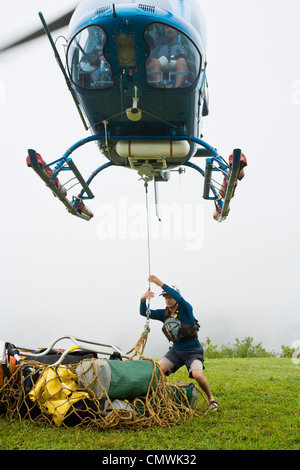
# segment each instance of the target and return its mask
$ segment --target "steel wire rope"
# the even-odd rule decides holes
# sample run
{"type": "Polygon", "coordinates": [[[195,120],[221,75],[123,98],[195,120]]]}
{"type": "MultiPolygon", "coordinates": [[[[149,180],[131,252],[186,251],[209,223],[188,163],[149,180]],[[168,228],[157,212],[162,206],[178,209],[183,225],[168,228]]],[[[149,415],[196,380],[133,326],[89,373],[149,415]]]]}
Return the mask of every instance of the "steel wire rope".
{"type": "MultiPolygon", "coordinates": [[[[145,186],[146,200],[146,208],[147,230],[147,240],[148,262],[148,279],[150,278],[151,272],[151,257],[150,236],[150,220],[149,211],[148,182],[146,179],[144,185],[145,186]]],[[[145,328],[145,331],[150,331],[149,325],[150,309],[150,297],[148,300],[148,304],[146,313],[147,317],[145,328]]],[[[151,283],[149,280],[149,293],[151,289],[151,283]]]]}

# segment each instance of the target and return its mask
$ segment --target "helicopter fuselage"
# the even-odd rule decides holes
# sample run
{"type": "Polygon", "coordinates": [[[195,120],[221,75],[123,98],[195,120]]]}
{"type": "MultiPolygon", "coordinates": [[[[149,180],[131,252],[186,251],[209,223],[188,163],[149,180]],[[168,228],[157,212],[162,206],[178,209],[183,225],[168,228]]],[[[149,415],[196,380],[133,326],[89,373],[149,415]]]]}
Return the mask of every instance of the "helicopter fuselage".
{"type": "MultiPolygon", "coordinates": [[[[206,73],[206,28],[198,0],[143,0],[142,4],[134,0],[120,0],[108,5],[105,0],[83,0],[72,14],[69,29],[66,52],[66,69],[59,54],[43,15],[39,13],[44,28],[86,130],[90,130],[93,135],[81,139],[69,148],[62,157],[48,164],[43,159],[35,150],[29,149],[26,161],[73,215],[89,220],[93,215],[83,201],[94,197],[90,185],[96,176],[113,165],[136,170],[148,190],[148,181],[154,181],[156,204],[157,200],[157,182],[169,180],[171,170],[181,172],[186,171],[184,167],[193,168],[204,177],[203,198],[214,201],[216,210],[213,218],[221,223],[228,216],[230,202],[233,196],[238,179],[242,179],[247,160],[239,148],[234,150],[227,163],[214,147],[203,140],[201,135],[202,117],[208,114],[208,95],[206,73]],[[71,157],[72,153],[80,147],[92,141],[96,142],[108,161],[94,170],[86,181],[71,157]],[[71,201],[67,197],[68,191],[57,177],[66,171],[74,175],[67,183],[75,179],[82,189],[71,201]],[[207,157],[204,170],[189,159],[195,157],[207,157]],[[216,174],[220,174],[223,179],[223,183],[216,180],[216,174]]],[[[69,15],[64,15],[63,21],[69,20],[69,15]]]]}
{"type": "Polygon", "coordinates": [[[73,89],[83,110],[93,134],[105,135],[105,139],[97,143],[107,158],[117,164],[125,166],[138,165],[150,156],[154,167],[160,170],[179,165],[188,160],[195,152],[195,144],[179,145],[173,137],[185,134],[199,137],[205,99],[206,58],[205,47],[206,39],[205,26],[198,2],[194,0],[177,1],[173,0],[155,1],[141,3],[120,1],[108,6],[106,1],[87,0],[79,5],[70,23],[67,53],[68,71],[73,89]],[[163,136],[170,139],[161,145],[157,139],[163,136]],[[154,157],[160,153],[163,163],[154,157]],[[138,140],[139,146],[131,143],[133,139],[138,140]]]}

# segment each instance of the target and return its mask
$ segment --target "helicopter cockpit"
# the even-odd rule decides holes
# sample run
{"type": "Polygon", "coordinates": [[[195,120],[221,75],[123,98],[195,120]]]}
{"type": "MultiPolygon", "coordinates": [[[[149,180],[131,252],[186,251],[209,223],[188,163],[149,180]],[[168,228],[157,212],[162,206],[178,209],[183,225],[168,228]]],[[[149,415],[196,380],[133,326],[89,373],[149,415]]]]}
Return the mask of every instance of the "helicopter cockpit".
{"type": "Polygon", "coordinates": [[[201,57],[199,52],[190,39],[181,32],[167,24],[159,23],[152,23],[145,31],[145,39],[150,49],[150,54],[146,62],[147,81],[150,86],[158,88],[185,88],[194,84],[198,77],[200,71],[201,61],[201,57]]]}
{"type": "Polygon", "coordinates": [[[114,84],[111,66],[104,54],[103,50],[107,39],[105,31],[99,25],[93,25],[80,31],[73,39],[68,50],[68,63],[69,73],[72,80],[78,87],[91,90],[111,88],[114,84]]]}
{"type": "MultiPolygon", "coordinates": [[[[186,88],[192,86],[199,76],[201,64],[201,56],[197,48],[187,36],[170,25],[156,22],[147,26],[144,32],[144,39],[148,47],[148,52],[144,65],[146,81],[149,86],[162,89],[175,88],[186,88]]],[[[114,86],[113,71],[110,63],[105,54],[104,47],[107,41],[107,35],[103,28],[97,25],[91,25],[81,30],[72,40],[67,52],[69,74],[74,84],[81,88],[89,90],[101,90],[110,88],[114,86]]],[[[135,66],[134,38],[132,34],[116,34],[119,65],[123,67],[135,66]]]]}

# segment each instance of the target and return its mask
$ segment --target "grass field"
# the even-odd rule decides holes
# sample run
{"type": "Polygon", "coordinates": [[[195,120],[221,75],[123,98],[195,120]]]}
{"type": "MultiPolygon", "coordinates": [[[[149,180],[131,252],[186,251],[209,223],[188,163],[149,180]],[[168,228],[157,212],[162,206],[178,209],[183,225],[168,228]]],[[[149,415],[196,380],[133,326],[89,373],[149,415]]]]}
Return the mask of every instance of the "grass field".
{"type": "MultiPolygon", "coordinates": [[[[85,428],[68,429],[39,426],[27,421],[23,423],[15,422],[11,423],[2,416],[0,418],[0,450],[7,450],[170,450],[300,450],[300,412],[299,402],[300,380],[300,366],[293,364],[292,359],[276,358],[253,358],[231,359],[207,359],[205,372],[215,397],[219,404],[220,412],[210,412],[203,418],[196,418],[178,424],[169,428],[156,428],[141,430],[89,430],[85,428]]],[[[182,368],[172,376],[172,380],[187,380],[186,370],[182,368]]]]}

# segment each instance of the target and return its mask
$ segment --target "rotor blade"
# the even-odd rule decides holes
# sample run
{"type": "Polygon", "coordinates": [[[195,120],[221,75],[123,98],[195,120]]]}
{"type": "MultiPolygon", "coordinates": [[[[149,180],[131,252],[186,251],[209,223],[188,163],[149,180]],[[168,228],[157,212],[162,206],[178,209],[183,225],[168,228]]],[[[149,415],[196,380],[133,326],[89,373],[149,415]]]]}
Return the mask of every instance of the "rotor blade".
{"type": "MultiPolygon", "coordinates": [[[[24,37],[0,49],[0,52],[3,52],[12,48],[13,48],[30,41],[42,36],[45,33],[44,28],[41,28],[36,31],[35,32],[24,37]]],[[[68,25],[73,14],[75,10],[74,8],[72,11],[70,11],[56,20],[52,22],[48,25],[51,32],[52,32],[61,28],[68,25]]]]}

